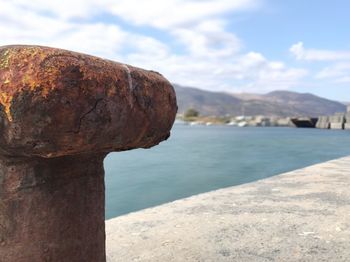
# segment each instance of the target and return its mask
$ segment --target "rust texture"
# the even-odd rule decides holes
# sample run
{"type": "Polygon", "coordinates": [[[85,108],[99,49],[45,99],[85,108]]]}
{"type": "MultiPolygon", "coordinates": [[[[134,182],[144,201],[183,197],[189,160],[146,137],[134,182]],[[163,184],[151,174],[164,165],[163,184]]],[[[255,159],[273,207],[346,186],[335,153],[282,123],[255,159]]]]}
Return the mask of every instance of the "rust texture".
{"type": "Polygon", "coordinates": [[[13,155],[51,157],[76,154],[87,152],[100,152],[121,151],[140,147],[147,148],[152,146],[167,138],[175,117],[177,108],[174,90],[168,81],[158,73],[144,70],[127,65],[73,52],[45,47],[31,46],[6,46],[0,48],[0,105],[2,109],[0,115],[0,153],[6,155],[13,155]]]}
{"type": "Polygon", "coordinates": [[[0,159],[1,184],[0,193],[0,262],[59,262],[63,261],[78,262],[84,261],[95,262],[105,261],[104,198],[103,155],[80,155],[75,156],[46,159],[35,158],[31,159],[0,159]]]}
{"type": "Polygon", "coordinates": [[[54,48],[35,46],[0,46],[0,261],[12,262],[69,261],[105,262],[104,199],[104,180],[103,159],[108,152],[151,147],[168,138],[174,121],[177,109],[175,92],[170,83],[157,72],[149,71],[83,54],[54,48]]]}

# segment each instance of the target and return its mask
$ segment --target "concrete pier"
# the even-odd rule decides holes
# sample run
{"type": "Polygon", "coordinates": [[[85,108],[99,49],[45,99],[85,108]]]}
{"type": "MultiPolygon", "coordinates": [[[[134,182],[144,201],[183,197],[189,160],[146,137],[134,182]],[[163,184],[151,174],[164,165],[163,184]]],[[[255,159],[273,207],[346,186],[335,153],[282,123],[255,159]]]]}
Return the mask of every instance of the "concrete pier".
{"type": "Polygon", "coordinates": [[[337,113],[331,116],[330,117],[330,129],[344,129],[345,118],[345,114],[343,113],[337,113]]]}
{"type": "Polygon", "coordinates": [[[346,122],[344,126],[344,130],[345,129],[349,130],[350,128],[350,112],[347,112],[345,116],[345,120],[346,122]]]}
{"type": "Polygon", "coordinates": [[[330,125],[329,116],[320,116],[318,119],[317,123],[316,124],[316,128],[325,129],[329,129],[330,127],[330,125]]]}
{"type": "Polygon", "coordinates": [[[106,221],[107,253],[107,262],[124,261],[223,261],[350,261],[350,157],[345,157],[248,184],[223,189],[195,196],[106,221]]]}

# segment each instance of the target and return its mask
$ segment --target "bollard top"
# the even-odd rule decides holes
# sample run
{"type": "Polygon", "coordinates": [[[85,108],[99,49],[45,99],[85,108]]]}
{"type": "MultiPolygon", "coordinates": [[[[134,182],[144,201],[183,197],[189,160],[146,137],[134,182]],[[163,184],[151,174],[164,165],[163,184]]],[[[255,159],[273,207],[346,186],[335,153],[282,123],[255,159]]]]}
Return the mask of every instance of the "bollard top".
{"type": "Polygon", "coordinates": [[[5,46],[0,48],[0,155],[33,157],[35,156],[48,158],[76,154],[121,151],[137,148],[149,148],[168,138],[177,112],[176,96],[172,85],[159,73],[83,54],[60,49],[38,46],[5,46]]]}

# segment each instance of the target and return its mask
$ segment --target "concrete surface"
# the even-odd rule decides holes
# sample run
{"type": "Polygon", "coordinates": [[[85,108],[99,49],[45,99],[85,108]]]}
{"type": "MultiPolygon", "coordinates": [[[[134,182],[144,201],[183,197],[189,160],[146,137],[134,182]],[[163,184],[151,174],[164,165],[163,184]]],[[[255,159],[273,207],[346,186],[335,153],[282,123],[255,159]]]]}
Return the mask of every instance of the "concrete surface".
{"type": "Polygon", "coordinates": [[[106,222],[107,246],[107,261],[166,261],[305,261],[350,261],[350,156],[247,184],[206,193],[112,219],[106,222]]]}

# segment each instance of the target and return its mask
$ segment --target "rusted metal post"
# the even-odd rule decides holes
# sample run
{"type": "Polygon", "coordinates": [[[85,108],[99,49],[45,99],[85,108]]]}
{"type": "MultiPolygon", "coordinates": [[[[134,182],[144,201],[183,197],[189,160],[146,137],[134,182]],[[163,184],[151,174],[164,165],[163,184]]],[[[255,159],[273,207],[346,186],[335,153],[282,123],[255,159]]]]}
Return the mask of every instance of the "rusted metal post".
{"type": "Polygon", "coordinates": [[[108,152],[151,147],[168,138],[177,110],[175,93],[170,83],[158,73],[90,56],[64,50],[35,46],[6,46],[0,48],[0,261],[13,262],[66,261],[82,261],[101,262],[105,261],[104,200],[104,180],[103,159],[108,152]]]}

